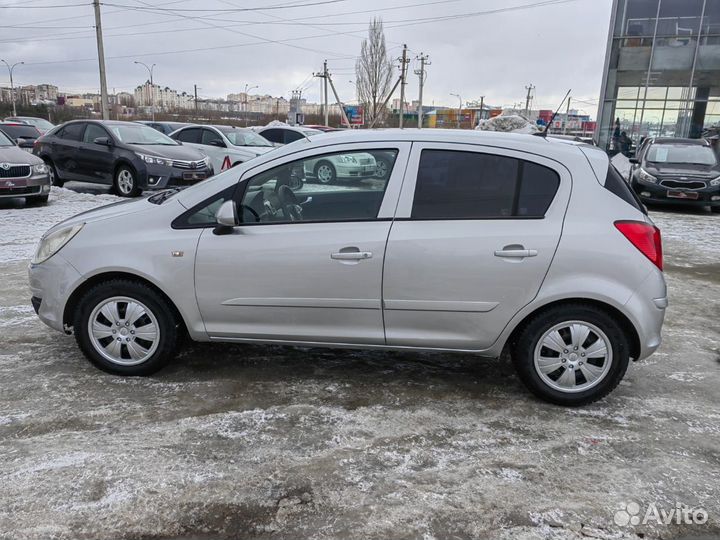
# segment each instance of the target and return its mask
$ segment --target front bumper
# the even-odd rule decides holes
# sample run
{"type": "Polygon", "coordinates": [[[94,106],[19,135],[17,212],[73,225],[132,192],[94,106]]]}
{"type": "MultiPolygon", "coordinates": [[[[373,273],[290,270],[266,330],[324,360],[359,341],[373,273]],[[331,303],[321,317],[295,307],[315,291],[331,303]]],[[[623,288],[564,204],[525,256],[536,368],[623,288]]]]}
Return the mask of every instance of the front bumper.
{"type": "Polygon", "coordinates": [[[0,198],[14,198],[32,196],[47,195],[50,191],[50,180],[48,174],[42,174],[18,179],[6,178],[0,179],[0,198]]]}
{"type": "Polygon", "coordinates": [[[339,178],[368,178],[374,176],[376,172],[376,164],[369,165],[357,164],[342,164],[336,166],[336,173],[339,178]]]}
{"type": "Polygon", "coordinates": [[[710,187],[694,190],[677,188],[679,189],[670,188],[656,184],[644,183],[633,180],[632,185],[633,189],[643,202],[661,204],[676,204],[686,206],[720,206],[720,187],[710,187]],[[684,195],[672,197],[668,195],[669,191],[684,195]]]}
{"type": "Polygon", "coordinates": [[[152,190],[155,189],[164,189],[168,187],[185,187],[195,184],[213,176],[214,172],[213,168],[209,165],[205,167],[194,169],[183,169],[172,167],[167,167],[160,165],[146,165],[145,182],[144,189],[152,190]]]}
{"type": "Polygon", "coordinates": [[[28,271],[29,279],[29,285],[32,296],[31,302],[39,317],[47,326],[64,333],[63,321],[64,309],[70,295],[77,285],[83,279],[79,272],[63,257],[61,253],[57,253],[49,259],[40,264],[30,264],[28,271]]]}

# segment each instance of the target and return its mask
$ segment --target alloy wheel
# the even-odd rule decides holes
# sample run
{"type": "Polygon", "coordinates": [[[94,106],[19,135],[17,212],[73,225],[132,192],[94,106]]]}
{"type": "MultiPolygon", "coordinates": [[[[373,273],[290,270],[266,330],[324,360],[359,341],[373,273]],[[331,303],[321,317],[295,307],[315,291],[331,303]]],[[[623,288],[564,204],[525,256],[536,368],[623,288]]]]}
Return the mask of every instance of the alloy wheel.
{"type": "Polygon", "coordinates": [[[160,338],[160,332],[157,318],[146,305],[132,298],[119,296],[103,300],[93,310],[88,320],[88,333],[91,343],[97,352],[110,362],[124,366],[134,366],[142,363],[152,356],[157,349],[160,338]]]}
{"type": "Polygon", "coordinates": [[[534,354],[534,367],[541,380],[550,387],[561,392],[573,393],[587,390],[599,384],[609,372],[612,364],[612,350],[609,339],[603,331],[593,324],[582,321],[567,321],[555,325],[544,333],[538,341],[534,354]]]}
{"type": "Polygon", "coordinates": [[[131,171],[126,169],[122,169],[118,174],[117,184],[118,188],[123,195],[128,195],[134,190],[135,186],[135,181],[131,171]]]}
{"type": "Polygon", "coordinates": [[[333,177],[333,172],[330,166],[326,164],[321,164],[317,170],[317,177],[320,182],[325,184],[331,182],[333,177]]]}

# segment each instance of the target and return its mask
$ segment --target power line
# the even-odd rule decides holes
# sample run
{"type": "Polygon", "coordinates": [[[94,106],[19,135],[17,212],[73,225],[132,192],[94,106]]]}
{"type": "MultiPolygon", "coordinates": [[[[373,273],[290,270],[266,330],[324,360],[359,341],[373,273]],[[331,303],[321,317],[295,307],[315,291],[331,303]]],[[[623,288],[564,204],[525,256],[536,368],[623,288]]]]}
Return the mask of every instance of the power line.
{"type": "MultiPolygon", "coordinates": [[[[203,12],[226,13],[249,12],[270,10],[279,9],[293,9],[303,7],[309,7],[351,1],[349,0],[316,0],[318,1],[301,4],[288,5],[288,4],[269,6],[246,8],[220,9],[211,8],[201,9],[194,8],[190,9],[186,8],[182,8],[171,10],[175,12],[181,11],[184,12],[203,12]]],[[[109,3],[105,2],[103,5],[128,9],[132,9],[142,11],[152,11],[157,12],[170,11],[165,8],[151,6],[143,7],[109,3]]]]}

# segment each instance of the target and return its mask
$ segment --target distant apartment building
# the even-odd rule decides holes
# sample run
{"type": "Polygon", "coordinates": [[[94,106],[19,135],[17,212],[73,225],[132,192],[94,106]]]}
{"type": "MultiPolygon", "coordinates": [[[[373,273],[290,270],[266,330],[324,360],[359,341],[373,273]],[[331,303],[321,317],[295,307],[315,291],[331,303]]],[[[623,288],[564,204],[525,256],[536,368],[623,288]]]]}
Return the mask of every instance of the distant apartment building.
{"type": "Polygon", "coordinates": [[[148,80],[142,85],[137,87],[134,91],[134,101],[136,106],[141,107],[149,107],[154,104],[157,109],[164,110],[189,109],[194,107],[194,96],[184,92],[179,92],[168,87],[162,87],[156,84],[151,85],[148,80]]]}
{"type": "MultiPolygon", "coordinates": [[[[50,84],[42,84],[38,85],[15,86],[15,96],[16,102],[25,105],[36,105],[42,103],[56,103],[58,96],[58,87],[50,84]]],[[[0,102],[12,102],[12,97],[11,89],[3,86],[0,90],[0,102]]]]}

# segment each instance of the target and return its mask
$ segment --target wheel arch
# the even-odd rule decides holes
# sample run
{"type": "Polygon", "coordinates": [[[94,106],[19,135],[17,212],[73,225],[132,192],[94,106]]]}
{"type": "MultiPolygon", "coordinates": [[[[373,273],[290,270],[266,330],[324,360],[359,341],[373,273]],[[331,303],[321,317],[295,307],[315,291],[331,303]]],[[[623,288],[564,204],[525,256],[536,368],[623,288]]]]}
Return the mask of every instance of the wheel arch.
{"type": "Polygon", "coordinates": [[[630,358],[637,359],[641,352],[641,344],[639,334],[635,326],[629,318],[618,309],[610,304],[599,300],[587,298],[567,298],[553,301],[538,307],[526,315],[514,328],[505,342],[505,346],[511,346],[515,344],[519,335],[531,320],[547,311],[562,305],[581,305],[594,307],[604,311],[620,322],[620,325],[630,345],[630,358]]]}
{"type": "Polygon", "coordinates": [[[170,297],[157,285],[148,279],[133,273],[120,271],[111,271],[109,272],[103,272],[92,276],[80,284],[71,294],[68,298],[63,311],[63,327],[68,328],[72,327],[73,315],[80,300],[86,292],[97,285],[114,280],[122,280],[133,281],[145,285],[160,295],[171,309],[177,322],[182,325],[184,332],[187,332],[187,324],[180,311],[170,297]]]}

